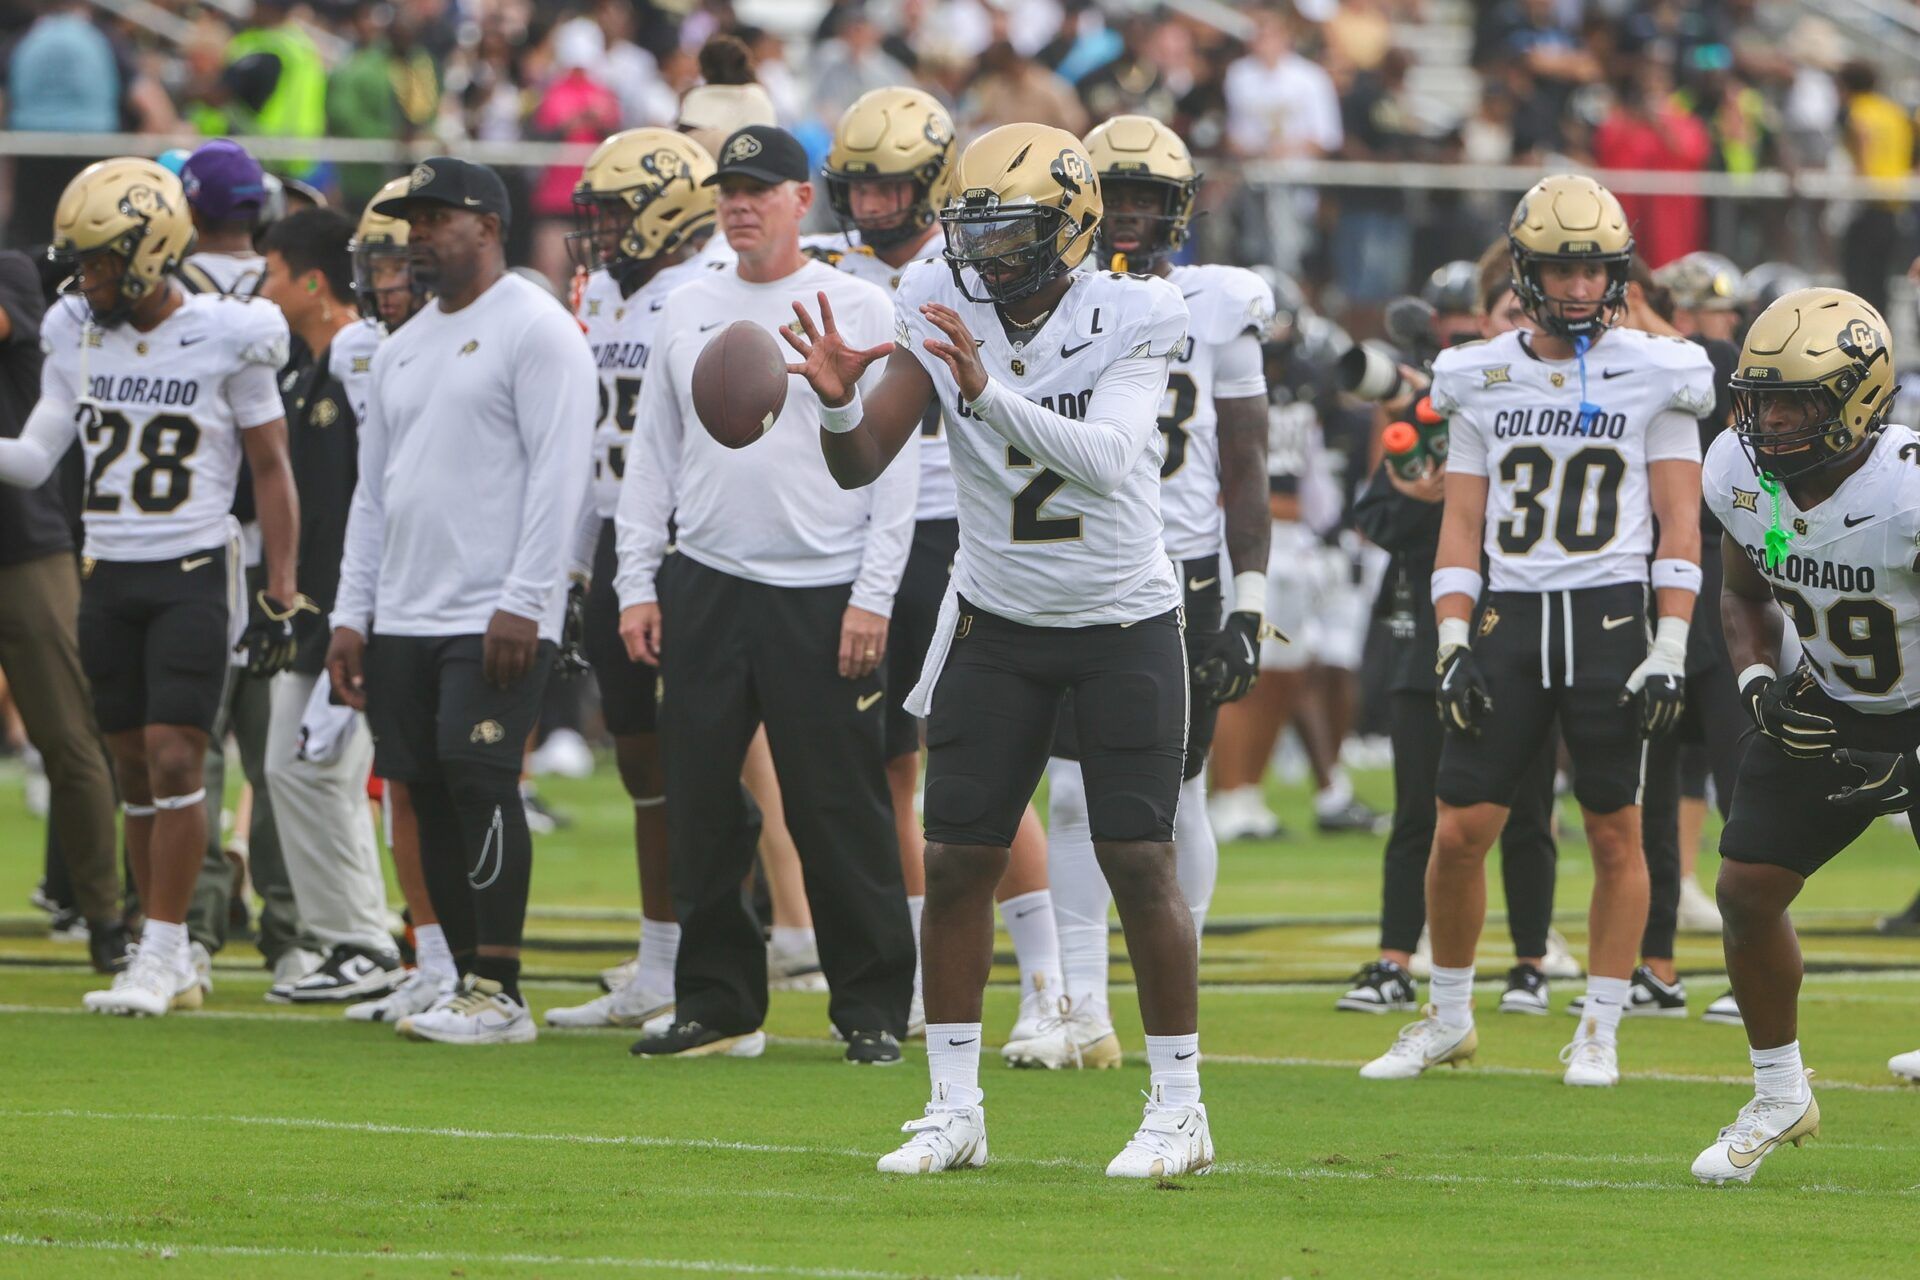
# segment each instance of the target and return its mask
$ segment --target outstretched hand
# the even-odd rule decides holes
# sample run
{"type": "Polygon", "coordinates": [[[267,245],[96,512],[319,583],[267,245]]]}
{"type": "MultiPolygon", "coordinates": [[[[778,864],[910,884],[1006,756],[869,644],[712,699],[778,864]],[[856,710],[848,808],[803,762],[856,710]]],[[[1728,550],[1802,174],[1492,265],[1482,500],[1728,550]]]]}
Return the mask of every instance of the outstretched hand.
{"type": "Polygon", "coordinates": [[[926,303],[921,306],[921,313],[950,340],[943,342],[931,338],[924,341],[926,349],[945,363],[951,372],[962,395],[971,401],[984,392],[988,379],[988,374],[980,358],[978,345],[959,314],[953,309],[937,303],[926,303]]]}
{"type": "Polygon", "coordinates": [[[838,408],[849,403],[859,380],[871,364],[891,353],[894,344],[888,342],[863,350],[851,347],[837,329],[827,295],[823,291],[816,294],[821,313],[818,326],[803,304],[795,301],[793,307],[804,336],[795,334],[790,326],[780,329],[781,336],[802,358],[801,363],[788,363],[787,372],[805,377],[823,404],[838,408]]]}

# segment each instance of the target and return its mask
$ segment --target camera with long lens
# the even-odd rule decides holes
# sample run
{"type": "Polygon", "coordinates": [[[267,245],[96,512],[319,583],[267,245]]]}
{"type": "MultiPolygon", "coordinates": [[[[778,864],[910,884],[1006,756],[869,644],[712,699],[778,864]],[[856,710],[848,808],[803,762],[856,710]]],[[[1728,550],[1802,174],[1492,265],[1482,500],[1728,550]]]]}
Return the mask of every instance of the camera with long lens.
{"type": "Polygon", "coordinates": [[[1371,402],[1392,402],[1403,398],[1411,391],[1424,390],[1425,381],[1411,385],[1401,370],[1402,364],[1428,371],[1440,348],[1436,338],[1437,309],[1421,298],[1405,296],[1390,301],[1384,310],[1385,343],[1361,342],[1343,355],[1337,368],[1341,390],[1371,402]]]}

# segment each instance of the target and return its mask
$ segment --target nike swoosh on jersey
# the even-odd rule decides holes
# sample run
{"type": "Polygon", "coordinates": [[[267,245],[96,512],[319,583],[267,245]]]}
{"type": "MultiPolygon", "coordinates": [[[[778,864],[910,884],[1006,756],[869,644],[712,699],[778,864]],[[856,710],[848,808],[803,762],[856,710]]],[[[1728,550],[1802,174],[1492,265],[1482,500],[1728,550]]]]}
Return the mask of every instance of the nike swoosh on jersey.
{"type": "Polygon", "coordinates": [[[1616,618],[1604,616],[1601,622],[1602,629],[1612,631],[1633,621],[1633,617],[1629,615],[1616,618]]]}
{"type": "Polygon", "coordinates": [[[1092,345],[1091,340],[1078,346],[1072,347],[1062,346],[1060,354],[1062,359],[1067,359],[1077,354],[1081,351],[1092,345]]]}
{"type": "Polygon", "coordinates": [[[179,345],[183,347],[194,345],[204,340],[208,336],[204,334],[184,336],[179,340],[179,345]]]}
{"type": "Polygon", "coordinates": [[[180,567],[183,572],[191,572],[212,562],[213,556],[201,556],[180,561],[180,567]]]}
{"type": "Polygon", "coordinates": [[[1608,380],[1625,374],[1632,371],[1625,369],[1608,369],[1602,371],[1602,376],[1603,380],[1608,380]]]}
{"type": "Polygon", "coordinates": [[[699,326],[699,332],[707,332],[725,322],[723,321],[715,321],[699,326]]]}
{"type": "Polygon", "coordinates": [[[1192,591],[1199,591],[1218,582],[1217,576],[1212,578],[1200,579],[1188,578],[1188,589],[1192,591]]]}
{"type": "Polygon", "coordinates": [[[884,691],[878,691],[857,698],[856,705],[858,711],[863,712],[869,709],[884,696],[884,691]]]}
{"type": "Polygon", "coordinates": [[[1874,517],[1870,514],[1863,516],[1857,516],[1849,515],[1843,518],[1843,523],[1848,529],[1869,521],[1874,517]]]}

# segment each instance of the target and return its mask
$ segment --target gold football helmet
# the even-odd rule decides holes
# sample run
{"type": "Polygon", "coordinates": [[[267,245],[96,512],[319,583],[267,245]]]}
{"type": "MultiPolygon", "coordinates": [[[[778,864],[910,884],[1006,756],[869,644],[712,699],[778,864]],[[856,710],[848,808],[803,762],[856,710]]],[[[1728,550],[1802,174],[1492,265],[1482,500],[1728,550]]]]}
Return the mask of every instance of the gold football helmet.
{"type": "Polygon", "coordinates": [[[1126,185],[1142,187],[1157,195],[1162,205],[1158,214],[1106,209],[1099,242],[1103,259],[1122,254],[1130,270],[1145,270],[1157,259],[1180,248],[1188,239],[1195,198],[1201,177],[1183,140],[1172,129],[1151,116],[1122,114],[1103,123],[1087,134],[1084,143],[1101,183],[1103,200],[1110,205],[1126,185]]]}
{"type": "Polygon", "coordinates": [[[1527,313],[1549,333],[1560,337],[1596,339],[1614,322],[1625,305],[1628,274],[1634,243],[1624,210],[1613,195],[1596,181],[1583,175],[1562,174],[1545,177],[1522,197],[1509,220],[1508,240],[1512,250],[1514,289],[1527,313]],[[1541,278],[1541,267],[1546,262],[1592,261],[1603,264],[1608,284],[1597,306],[1549,297],[1541,278]],[[1568,308],[1577,308],[1587,313],[1570,317],[1568,308]]]}
{"type": "Polygon", "coordinates": [[[1734,427],[1756,468],[1781,480],[1807,474],[1854,456],[1883,426],[1897,394],[1888,326],[1877,310],[1861,298],[1842,289],[1806,288],[1782,296],[1756,318],[1747,334],[1733,378],[1734,427]]]}
{"type": "Polygon", "coordinates": [[[166,278],[176,271],[193,246],[194,232],[180,178],[156,162],[146,158],[122,157],[92,163],[70,181],[57,204],[48,258],[77,272],[99,255],[111,255],[121,262],[116,303],[104,312],[94,310],[94,323],[111,326],[123,322],[137,303],[165,287],[166,278]]]}
{"type": "Polygon", "coordinates": [[[411,179],[405,176],[392,179],[379,189],[366,206],[349,243],[356,300],[362,315],[378,319],[390,329],[396,328],[415,312],[428,294],[426,288],[414,278],[408,256],[409,222],[376,212],[376,206],[385,201],[406,196],[411,179]]]}
{"type": "Polygon", "coordinates": [[[967,147],[955,169],[951,197],[940,215],[948,239],[945,256],[961,292],[972,301],[1005,303],[1028,297],[1080,264],[1092,246],[1103,209],[1098,175],[1081,142],[1066,130],[1020,122],[993,129],[967,147]],[[977,295],[965,277],[970,268],[981,291],[977,295]]]}
{"type": "Polygon", "coordinates": [[[956,151],[955,130],[949,113],[934,97],[918,89],[895,86],[869,91],[854,102],[839,119],[822,173],[830,206],[849,238],[857,230],[862,245],[883,248],[911,241],[933,225],[944,202],[956,151]],[[884,222],[854,216],[852,187],[859,182],[910,182],[911,193],[903,213],[884,222]]]}
{"type": "Polygon", "coordinates": [[[1733,262],[1721,255],[1706,251],[1697,251],[1670,262],[1653,273],[1655,283],[1667,289],[1676,307],[1691,312],[1733,312],[1739,309],[1744,292],[1742,273],[1733,262]]]}
{"type": "Polygon", "coordinates": [[[703,185],[716,169],[712,157],[688,136],[662,128],[635,128],[609,136],[591,155],[572,194],[578,229],[566,237],[569,254],[577,269],[588,271],[603,266],[619,274],[678,249],[714,225],[715,199],[713,188],[703,185]]]}

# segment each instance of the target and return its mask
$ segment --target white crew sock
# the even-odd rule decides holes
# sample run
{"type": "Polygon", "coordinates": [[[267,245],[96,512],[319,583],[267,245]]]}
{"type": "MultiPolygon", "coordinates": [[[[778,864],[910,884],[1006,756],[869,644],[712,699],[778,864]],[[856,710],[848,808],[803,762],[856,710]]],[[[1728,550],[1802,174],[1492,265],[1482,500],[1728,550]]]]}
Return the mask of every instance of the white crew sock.
{"type": "Polygon", "coordinates": [[[417,967],[429,975],[436,977],[443,982],[453,982],[458,980],[457,967],[448,947],[442,927],[437,924],[415,925],[414,932],[417,967]]]}
{"type": "Polygon", "coordinates": [[[929,1024],[926,1029],[927,1054],[931,1081],[931,1105],[943,1109],[957,1109],[980,1105],[984,1096],[978,1085],[982,1025],[978,1022],[969,1024],[929,1024]]]}
{"type": "Polygon", "coordinates": [[[907,895],[906,903],[909,914],[915,952],[915,961],[912,991],[914,998],[921,998],[923,990],[923,973],[920,934],[925,901],[925,895],[907,895]]]}
{"type": "Polygon", "coordinates": [[[771,927],[770,936],[771,945],[781,952],[790,954],[810,948],[815,945],[815,931],[812,927],[791,926],[775,924],[771,927]]]}
{"type": "Polygon", "coordinates": [[[1182,783],[1175,823],[1176,874],[1194,924],[1196,943],[1198,948],[1217,878],[1218,868],[1218,846],[1207,808],[1206,776],[1204,771],[1198,776],[1182,783]]]}
{"type": "Polygon", "coordinates": [[[1040,889],[1002,901],[999,905],[1003,923],[1013,942],[1017,963],[1021,972],[1023,997],[1038,990],[1057,996],[1062,988],[1060,947],[1051,891],[1040,889]]]}
{"type": "Polygon", "coordinates": [[[644,923],[639,946],[639,964],[635,979],[645,990],[669,993],[675,991],[675,972],[682,927],[678,923],[646,919],[644,923]]]}
{"type": "Polygon", "coordinates": [[[1593,1038],[1606,1045],[1617,1044],[1618,1027],[1629,997],[1630,980],[1625,978],[1610,978],[1589,974],[1584,1007],[1584,1028],[1593,1038]]]}
{"type": "Polygon", "coordinates": [[[1082,775],[1078,763],[1054,758],[1048,763],[1049,795],[1048,834],[1049,875],[1064,988],[1074,1010],[1104,1023],[1110,1020],[1108,1001],[1108,920],[1111,892],[1097,862],[1089,828],[1082,775]]]}
{"type": "Polygon", "coordinates": [[[1753,1065],[1756,1095],[1769,1099],[1804,1100],[1808,1094],[1808,1086],[1802,1062],[1799,1044],[1797,1040],[1782,1046],[1764,1049],[1750,1049],[1750,1059],[1753,1065]]]}
{"type": "Polygon", "coordinates": [[[1350,779],[1343,766],[1336,764],[1331,770],[1327,786],[1318,792],[1315,799],[1316,816],[1324,816],[1337,812],[1349,806],[1354,801],[1354,794],[1350,779]]]}
{"type": "Polygon", "coordinates": [[[1150,1072],[1150,1094],[1156,1101],[1171,1104],[1199,1103],[1201,1094],[1199,1072],[1198,1033],[1178,1036],[1145,1036],[1150,1072]]]}
{"type": "Polygon", "coordinates": [[[1474,967],[1452,968],[1433,965],[1430,976],[1430,1000],[1441,1024],[1451,1030],[1463,1030],[1473,1025],[1472,1002],[1472,987],[1475,972],[1474,967]]]}
{"type": "Polygon", "coordinates": [[[188,951],[189,936],[184,923],[159,921],[149,918],[145,923],[140,942],[141,950],[165,961],[170,967],[183,972],[189,968],[188,951]]]}

